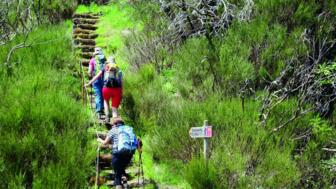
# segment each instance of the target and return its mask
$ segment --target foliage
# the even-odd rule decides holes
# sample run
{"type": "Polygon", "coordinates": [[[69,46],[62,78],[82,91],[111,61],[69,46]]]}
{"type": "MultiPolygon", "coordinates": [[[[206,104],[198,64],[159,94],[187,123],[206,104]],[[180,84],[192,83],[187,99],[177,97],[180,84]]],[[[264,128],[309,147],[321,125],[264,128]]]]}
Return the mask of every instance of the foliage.
{"type": "Polygon", "coordinates": [[[62,20],[67,18],[71,18],[72,14],[75,10],[77,6],[78,2],[77,0],[57,0],[49,1],[33,0],[33,10],[35,13],[39,21],[45,19],[50,22],[55,23],[62,21],[62,20]]]}
{"type": "Polygon", "coordinates": [[[319,77],[321,78],[320,83],[322,85],[331,85],[335,82],[336,78],[336,63],[335,62],[328,64],[324,64],[320,65],[319,69],[317,70],[317,74],[322,76],[319,77]]]}
{"type": "Polygon", "coordinates": [[[216,188],[216,185],[219,185],[219,182],[214,182],[216,179],[216,168],[210,161],[207,166],[204,162],[205,160],[201,158],[193,158],[188,164],[184,173],[187,181],[191,184],[192,188],[198,189],[209,188],[216,188]]]}
{"type": "MultiPolygon", "coordinates": [[[[327,149],[335,149],[334,141],[335,133],[334,121],[329,121],[309,111],[318,101],[302,100],[300,95],[305,94],[315,85],[308,85],[287,93],[287,97],[273,103],[264,126],[259,122],[263,112],[259,111],[263,104],[260,99],[266,96],[265,87],[276,92],[269,95],[272,99],[279,97],[274,86],[286,82],[295,86],[302,84],[298,79],[310,79],[319,82],[320,87],[313,87],[320,94],[334,94],[334,74],[333,63],[335,58],[332,38],[335,28],[329,23],[334,23],[335,3],[329,0],[324,3],[313,1],[254,1],[252,15],[246,22],[234,16],[225,31],[210,37],[202,33],[197,33],[197,37],[187,37],[179,43],[175,43],[167,31],[173,31],[168,27],[182,11],[184,1],[162,1],[153,6],[154,2],[131,2],[136,7],[133,15],[143,23],[143,30],[126,39],[127,48],[125,56],[136,57],[128,60],[134,69],[130,69],[133,78],[126,77],[126,87],[128,97],[133,100],[133,106],[128,106],[124,111],[130,109],[137,114],[136,124],[150,136],[150,152],[158,162],[179,161],[187,164],[182,173],[175,171],[179,175],[183,175],[192,188],[324,188],[332,187],[335,180],[332,170],[333,156],[327,149]],[[187,133],[190,127],[200,126],[205,118],[214,126],[214,136],[211,140],[212,145],[209,170],[205,170],[199,156],[201,141],[190,139],[187,133]],[[320,65],[314,68],[311,77],[299,73],[317,60],[320,65]],[[323,44],[323,38],[328,45],[319,49],[323,44]],[[182,2],[180,7],[174,7],[178,2],[182,2]],[[169,11],[174,14],[169,17],[169,11]],[[141,48],[141,45],[149,48],[141,48]]],[[[247,1],[229,1],[240,10],[247,1]]],[[[187,9],[186,14],[193,15],[187,9]]],[[[329,102],[331,111],[333,102],[329,102]]],[[[279,87],[284,91],[289,88],[279,87]]]]}
{"type": "MultiPolygon", "coordinates": [[[[90,160],[94,157],[89,144],[87,143],[88,137],[85,129],[89,126],[87,118],[89,113],[75,99],[79,97],[79,81],[71,75],[76,69],[74,65],[75,59],[71,56],[70,37],[67,33],[69,29],[69,23],[56,26],[44,26],[33,31],[27,40],[29,47],[17,50],[11,58],[11,76],[4,66],[0,66],[1,74],[0,93],[2,97],[0,111],[0,133],[2,137],[0,144],[0,175],[2,179],[0,183],[0,188],[44,188],[49,185],[58,188],[82,188],[86,186],[86,178],[90,170],[90,160]]],[[[16,37],[12,42],[2,47],[0,55],[1,60],[5,59],[8,51],[11,47],[21,41],[22,37],[16,37]]]]}

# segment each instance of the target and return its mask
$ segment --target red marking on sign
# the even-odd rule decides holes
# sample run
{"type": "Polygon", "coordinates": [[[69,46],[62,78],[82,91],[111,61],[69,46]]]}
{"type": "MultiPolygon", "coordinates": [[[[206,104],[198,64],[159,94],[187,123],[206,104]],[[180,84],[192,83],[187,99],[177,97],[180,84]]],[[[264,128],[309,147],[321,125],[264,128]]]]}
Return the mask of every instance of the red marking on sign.
{"type": "Polygon", "coordinates": [[[189,133],[190,137],[193,138],[211,138],[212,136],[212,126],[207,126],[205,127],[194,127],[190,128],[189,133]]]}
{"type": "Polygon", "coordinates": [[[212,136],[212,126],[208,126],[206,127],[205,128],[205,137],[207,138],[211,138],[212,136]]]}

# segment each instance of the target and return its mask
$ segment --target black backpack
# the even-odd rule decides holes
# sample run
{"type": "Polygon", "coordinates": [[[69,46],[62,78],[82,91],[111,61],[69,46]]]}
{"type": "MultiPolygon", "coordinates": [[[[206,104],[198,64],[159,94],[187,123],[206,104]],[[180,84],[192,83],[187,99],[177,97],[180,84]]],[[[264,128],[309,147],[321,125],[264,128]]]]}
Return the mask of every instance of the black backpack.
{"type": "Polygon", "coordinates": [[[110,88],[114,88],[121,87],[121,82],[119,77],[120,71],[117,67],[110,65],[108,65],[108,69],[107,70],[104,74],[104,86],[110,88]]]}

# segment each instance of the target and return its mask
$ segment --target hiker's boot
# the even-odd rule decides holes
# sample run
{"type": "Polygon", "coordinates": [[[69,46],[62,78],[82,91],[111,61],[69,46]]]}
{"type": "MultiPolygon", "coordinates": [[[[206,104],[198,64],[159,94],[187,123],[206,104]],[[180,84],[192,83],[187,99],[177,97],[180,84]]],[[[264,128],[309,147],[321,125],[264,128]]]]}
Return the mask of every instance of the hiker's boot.
{"type": "Polygon", "coordinates": [[[105,124],[109,124],[110,122],[110,117],[107,115],[105,118],[105,124]]]}

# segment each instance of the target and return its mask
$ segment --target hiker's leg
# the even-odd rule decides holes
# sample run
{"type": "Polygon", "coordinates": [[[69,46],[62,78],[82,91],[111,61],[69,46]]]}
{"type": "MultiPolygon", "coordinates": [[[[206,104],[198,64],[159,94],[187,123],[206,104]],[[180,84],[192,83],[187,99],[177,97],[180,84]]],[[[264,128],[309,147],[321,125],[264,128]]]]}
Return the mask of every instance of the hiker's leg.
{"type": "Polygon", "coordinates": [[[133,153],[125,153],[123,156],[123,164],[122,162],[123,170],[123,174],[122,174],[126,180],[123,181],[127,182],[129,178],[128,177],[127,172],[126,174],[126,169],[129,165],[130,166],[131,161],[133,156],[133,153]]]}
{"type": "Polygon", "coordinates": [[[114,118],[118,117],[118,113],[117,108],[113,107],[112,108],[112,117],[114,118]]]}
{"type": "Polygon", "coordinates": [[[103,90],[104,105],[105,115],[106,122],[109,122],[109,102],[112,96],[111,89],[106,87],[104,87],[103,90]]]}
{"type": "Polygon", "coordinates": [[[116,188],[121,187],[122,187],[121,179],[123,171],[122,168],[122,157],[118,154],[113,154],[112,157],[112,164],[115,174],[115,178],[114,182],[116,186],[116,188]]]}
{"type": "Polygon", "coordinates": [[[103,104],[102,89],[100,84],[99,81],[97,81],[93,84],[93,88],[95,93],[95,97],[96,113],[98,113],[102,111],[103,109],[103,104]]]}
{"type": "Polygon", "coordinates": [[[102,93],[103,85],[103,80],[99,80],[99,90],[100,92],[98,102],[99,100],[99,107],[98,107],[101,113],[104,111],[104,102],[102,101],[104,101],[102,93]]]}
{"type": "Polygon", "coordinates": [[[106,100],[104,100],[104,104],[105,118],[106,122],[109,122],[109,102],[106,100]]]}
{"type": "Polygon", "coordinates": [[[122,98],[122,89],[120,88],[113,88],[112,90],[113,94],[112,101],[112,107],[113,117],[118,117],[118,108],[121,102],[122,98]]]}

